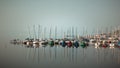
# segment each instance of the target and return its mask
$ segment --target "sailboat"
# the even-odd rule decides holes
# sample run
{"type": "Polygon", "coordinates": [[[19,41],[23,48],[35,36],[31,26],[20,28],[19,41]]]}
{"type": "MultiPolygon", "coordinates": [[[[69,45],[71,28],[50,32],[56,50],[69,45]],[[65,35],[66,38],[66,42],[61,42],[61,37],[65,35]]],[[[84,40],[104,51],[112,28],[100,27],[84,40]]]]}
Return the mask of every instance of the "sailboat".
{"type": "MultiPolygon", "coordinates": [[[[82,40],[80,42],[80,46],[84,48],[87,46],[85,42],[85,38],[83,37],[82,36],[82,40]]],[[[84,37],[84,28],[83,30],[83,35],[84,37]]]]}
{"type": "Polygon", "coordinates": [[[97,31],[97,42],[95,44],[95,48],[98,48],[100,45],[100,41],[99,43],[100,37],[98,35],[98,28],[97,31]]]}
{"type": "Polygon", "coordinates": [[[63,35],[63,30],[61,28],[61,37],[63,37],[61,40],[60,38],[59,45],[62,45],[60,46],[65,47],[66,46],[66,42],[64,38],[66,37],[65,36],[65,32],[63,35]]]}
{"type": "Polygon", "coordinates": [[[20,42],[20,40],[18,39],[14,39],[10,41],[10,43],[15,44],[19,44],[20,42]]]}
{"type": "Polygon", "coordinates": [[[50,30],[50,34],[48,43],[50,46],[54,46],[54,42],[52,38],[51,37],[51,27],[50,30]]]}
{"type": "Polygon", "coordinates": [[[66,44],[65,40],[61,39],[60,44],[63,48],[64,46],[65,48],[66,44]]]}
{"type": "Polygon", "coordinates": [[[80,42],[81,47],[85,48],[86,46],[85,42],[83,41],[80,42]]]}
{"type": "Polygon", "coordinates": [[[75,39],[73,44],[77,49],[79,46],[79,42],[76,40],[75,39]]]}
{"type": "Polygon", "coordinates": [[[116,45],[114,43],[110,43],[109,45],[110,47],[114,47],[116,45]]]}
{"type": "MultiPolygon", "coordinates": [[[[72,40],[68,39],[66,41],[67,47],[71,47],[72,45],[72,41],[71,43],[72,40]]],[[[71,38],[72,36],[72,39],[73,39],[74,35],[72,34],[71,38]]],[[[72,33],[74,33],[73,28],[72,29],[72,33]]]]}
{"type": "Polygon", "coordinates": [[[22,43],[26,45],[32,45],[33,43],[33,39],[26,38],[22,43]]]}
{"type": "Polygon", "coordinates": [[[55,27],[55,39],[54,44],[57,45],[59,44],[59,40],[57,38],[57,27],[55,27]]]}
{"type": "Polygon", "coordinates": [[[120,46],[120,41],[119,39],[117,46],[118,45],[119,48],[120,46]]]}
{"type": "Polygon", "coordinates": [[[23,44],[28,45],[32,45],[33,44],[33,40],[35,40],[31,38],[30,29],[29,25],[28,28],[28,30],[29,38],[27,38],[23,41],[22,42],[23,44]]]}
{"type": "Polygon", "coordinates": [[[113,39],[111,43],[109,43],[110,48],[111,47],[114,47],[115,46],[115,42],[114,44],[113,39]]]}
{"type": "Polygon", "coordinates": [[[77,37],[77,27],[76,30],[76,40],[74,40],[73,44],[77,49],[79,47],[79,43],[77,37]]]}
{"type": "MultiPolygon", "coordinates": [[[[110,47],[114,47],[115,46],[115,42],[114,37],[113,39],[114,34],[112,34],[111,42],[109,44],[110,47]]],[[[115,29],[115,31],[116,31],[116,30],[115,29]]],[[[116,32],[115,33],[116,35],[116,32]]]]}
{"type": "Polygon", "coordinates": [[[69,40],[66,41],[68,47],[71,47],[72,46],[72,42],[69,40]]]}
{"type": "Polygon", "coordinates": [[[48,41],[46,39],[46,27],[44,27],[44,35],[42,32],[42,27],[40,31],[41,31],[41,39],[39,43],[39,45],[42,45],[40,46],[45,47],[48,43],[48,41]],[[43,37],[45,38],[42,38],[43,37]]]}
{"type": "Polygon", "coordinates": [[[96,42],[95,44],[95,48],[99,48],[100,44],[100,42],[96,42]]]}
{"type": "Polygon", "coordinates": [[[103,40],[102,45],[102,47],[106,48],[108,45],[107,45],[105,40],[103,40]]]}
{"type": "Polygon", "coordinates": [[[33,27],[34,35],[33,45],[34,44],[39,44],[39,39],[37,39],[35,27],[35,24],[33,27]]]}
{"type": "Polygon", "coordinates": [[[117,44],[119,48],[120,46],[120,25],[119,28],[119,32],[118,43],[117,44]]]}

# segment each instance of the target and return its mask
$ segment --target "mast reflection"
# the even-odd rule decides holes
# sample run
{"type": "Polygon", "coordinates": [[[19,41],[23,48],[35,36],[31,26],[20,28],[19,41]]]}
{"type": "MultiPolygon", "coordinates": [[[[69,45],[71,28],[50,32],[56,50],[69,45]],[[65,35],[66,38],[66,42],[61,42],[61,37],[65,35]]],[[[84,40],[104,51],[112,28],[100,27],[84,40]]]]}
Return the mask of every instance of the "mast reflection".
{"type": "Polygon", "coordinates": [[[68,63],[77,64],[83,63],[86,64],[88,63],[88,60],[92,60],[95,61],[96,64],[101,64],[105,63],[105,64],[109,63],[113,64],[111,63],[115,63],[120,64],[120,49],[116,47],[111,47],[113,48],[109,47],[105,48],[102,47],[96,48],[93,46],[89,46],[84,48],[80,47],[76,48],[74,47],[68,48],[70,47],[63,47],[59,45],[51,46],[47,45],[43,47],[44,46],[38,45],[22,45],[23,48],[25,48],[26,54],[25,59],[26,57],[26,62],[27,60],[29,64],[32,60],[33,63],[37,63],[39,64],[43,63],[50,64],[48,63],[64,64],[68,63]],[[88,56],[90,55],[93,57],[88,56]]]}

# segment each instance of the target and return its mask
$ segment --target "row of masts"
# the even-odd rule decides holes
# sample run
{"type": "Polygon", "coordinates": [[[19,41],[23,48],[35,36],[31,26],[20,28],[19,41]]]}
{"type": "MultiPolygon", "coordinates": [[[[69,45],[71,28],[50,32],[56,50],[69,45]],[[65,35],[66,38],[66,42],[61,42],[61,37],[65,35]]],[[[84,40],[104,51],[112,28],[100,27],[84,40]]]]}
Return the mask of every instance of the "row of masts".
{"type": "Polygon", "coordinates": [[[79,34],[78,33],[78,32],[77,28],[71,27],[68,29],[64,29],[64,32],[62,28],[61,31],[62,32],[60,32],[58,33],[57,28],[57,26],[53,27],[55,28],[53,32],[52,30],[52,26],[48,29],[50,30],[46,32],[46,27],[42,27],[41,25],[38,25],[38,31],[36,31],[36,29],[34,28],[36,28],[34,24],[33,29],[34,33],[33,38],[31,35],[30,28],[28,25],[29,37],[29,38],[40,39],[58,39],[58,35],[60,36],[60,34],[61,33],[61,38],[68,38],[73,39],[77,39],[81,36],[88,37],[92,37],[97,35],[104,34],[113,35],[111,36],[119,35],[120,33],[120,26],[110,30],[110,32],[107,27],[105,32],[104,30],[103,32],[103,29],[99,30],[101,29],[96,28],[96,31],[92,34],[90,34],[92,35],[88,34],[87,29],[83,28],[83,32],[79,34]],[[49,33],[49,37],[46,36],[47,33],[49,33]]]}
{"type": "MultiPolygon", "coordinates": [[[[30,27],[28,26],[29,37],[24,41],[22,41],[23,43],[28,44],[41,44],[39,45],[43,44],[47,44],[54,45],[55,43],[57,44],[61,44],[65,46],[65,45],[72,46],[72,44],[75,44],[76,47],[76,45],[79,46],[79,44],[85,46],[88,44],[90,44],[92,42],[94,44],[96,45],[94,46],[105,45],[106,47],[106,43],[108,44],[110,40],[110,42],[109,46],[117,45],[115,44],[120,42],[120,27],[116,27],[115,29],[111,29],[110,32],[107,28],[105,33],[104,31],[103,33],[103,29],[102,28],[102,33],[98,33],[101,31],[97,29],[96,33],[93,35],[89,35],[87,34],[87,30],[83,29],[83,35],[78,34],[78,32],[77,28],[71,27],[68,29],[66,31],[66,28],[64,32],[62,28],[61,31],[61,32],[56,31],[58,30],[56,26],[54,32],[52,32],[52,27],[50,27],[48,33],[47,30],[46,32],[46,27],[43,28],[41,25],[38,25],[38,30],[36,30],[35,24],[33,27],[34,34],[33,37],[31,36],[30,27]],[[46,35],[47,33],[49,34],[49,36],[47,39],[46,35]],[[58,38],[58,34],[60,36],[61,33],[61,38],[58,38]],[[112,42],[114,43],[111,43],[112,42]]],[[[120,44],[119,45],[120,47],[120,44]]]]}
{"type": "MultiPolygon", "coordinates": [[[[46,27],[41,28],[43,27],[40,25],[38,25],[38,30],[36,30],[35,24],[33,27],[33,32],[34,34],[32,38],[31,34],[29,25],[28,28],[29,37],[27,38],[31,39],[35,39],[33,40],[37,39],[41,40],[45,39],[43,40],[48,39],[58,39],[58,34],[60,38],[61,37],[62,39],[66,38],[73,39],[78,39],[79,34],[78,33],[77,28],[71,27],[69,27],[71,28],[65,31],[64,32],[62,28],[60,33],[59,31],[58,33],[57,28],[58,27],[53,27],[55,28],[53,33],[52,31],[52,27],[50,27],[48,32],[46,32],[46,27]],[[49,33],[49,37],[45,35],[48,33],[49,33]],[[61,36],[60,35],[61,33],[61,36]],[[53,37],[53,35],[54,35],[54,36],[53,37]]],[[[84,34],[84,33],[83,32],[83,34],[84,34]]]]}

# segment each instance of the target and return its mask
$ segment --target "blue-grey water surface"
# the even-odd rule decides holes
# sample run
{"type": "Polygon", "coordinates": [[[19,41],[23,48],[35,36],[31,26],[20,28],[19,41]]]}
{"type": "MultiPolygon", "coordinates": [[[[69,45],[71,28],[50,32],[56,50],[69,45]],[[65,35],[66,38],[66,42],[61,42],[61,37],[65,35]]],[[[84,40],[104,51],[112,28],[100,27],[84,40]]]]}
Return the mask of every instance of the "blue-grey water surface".
{"type": "Polygon", "coordinates": [[[39,48],[31,47],[26,47],[26,45],[18,45],[10,44],[8,39],[6,42],[1,42],[0,49],[0,68],[102,68],[119,68],[120,66],[120,49],[118,48],[108,48],[110,47],[104,48],[100,48],[96,49],[95,47],[91,45],[85,48],[80,47],[76,48],[69,48],[65,47],[65,48],[58,45],[51,47],[49,45],[45,47],[41,47],[41,45],[39,48]]]}

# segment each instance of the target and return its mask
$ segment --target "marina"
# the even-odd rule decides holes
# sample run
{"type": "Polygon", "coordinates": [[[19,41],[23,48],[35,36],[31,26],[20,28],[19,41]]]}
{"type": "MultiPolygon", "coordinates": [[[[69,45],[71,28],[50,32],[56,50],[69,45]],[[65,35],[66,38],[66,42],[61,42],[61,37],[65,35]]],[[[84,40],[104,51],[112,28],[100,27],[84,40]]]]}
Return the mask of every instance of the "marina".
{"type": "MultiPolygon", "coordinates": [[[[35,27],[34,25],[33,29],[32,33],[33,32],[35,32],[32,36],[30,35],[31,33],[29,30],[28,32],[28,36],[25,40],[15,39],[9,41],[11,46],[8,45],[7,47],[11,47],[19,50],[15,53],[18,53],[18,55],[20,50],[20,52],[22,51],[23,58],[21,60],[25,62],[24,64],[28,63],[27,64],[27,67],[32,66],[37,67],[35,68],[42,67],[48,68],[48,66],[55,67],[59,67],[57,66],[64,68],[68,67],[69,68],[78,67],[89,68],[93,67],[94,68],[101,68],[102,65],[102,67],[111,68],[115,68],[113,67],[119,68],[120,62],[120,28],[119,26],[112,29],[110,31],[100,32],[96,28],[96,32],[91,35],[87,33],[88,34],[84,34],[85,32],[83,31],[83,35],[79,34],[79,33],[78,29],[74,29],[74,27],[69,27],[72,29],[68,29],[67,32],[66,32],[62,30],[63,33],[59,33],[57,32],[61,32],[56,29],[59,27],[55,27],[55,29],[50,28],[48,32],[48,37],[46,33],[47,32],[47,28],[40,28],[40,25],[39,25],[37,30],[34,29],[35,27]],[[61,37],[58,37],[59,34],[61,34],[61,37]],[[37,31],[39,32],[37,34],[36,30],[37,31]],[[23,59],[24,57],[24,61],[23,59]],[[53,34],[55,35],[52,35],[53,34]]],[[[18,65],[19,67],[19,64],[18,65]]],[[[26,65],[25,66],[26,68],[26,65]]]]}
{"type": "Polygon", "coordinates": [[[120,68],[120,0],[0,0],[0,68],[120,68]]]}
{"type": "Polygon", "coordinates": [[[35,45],[39,46],[43,46],[43,47],[48,45],[53,46],[61,45],[63,47],[76,47],[76,48],[80,46],[84,48],[85,47],[91,45],[91,44],[95,46],[95,48],[102,47],[106,48],[107,47],[120,47],[120,29],[119,25],[118,27],[116,27],[109,32],[107,31],[103,33],[103,32],[99,34],[98,32],[98,28],[97,30],[97,33],[93,33],[96,35],[90,35],[88,34],[87,36],[87,34],[84,36],[85,35],[81,36],[80,37],[80,33],[79,35],[76,28],[76,30],[72,27],[70,27],[72,28],[67,30],[72,30],[68,33],[69,32],[64,32],[64,34],[60,36],[64,36],[60,38],[57,38],[57,27],[55,27],[55,31],[52,33],[52,29],[50,27],[49,34],[49,38],[46,38],[46,28],[41,28],[40,24],[38,27],[38,33],[37,34],[36,34],[35,25],[33,27],[34,32],[33,30],[34,34],[32,39],[30,34],[32,33],[29,31],[28,30],[29,34],[29,37],[24,40],[15,39],[10,41],[11,43],[16,44],[23,44],[27,46],[31,46],[35,45]],[[53,36],[52,34],[55,33],[53,38],[52,36],[53,36]],[[38,36],[36,35],[39,34],[38,35],[38,36]]]}

